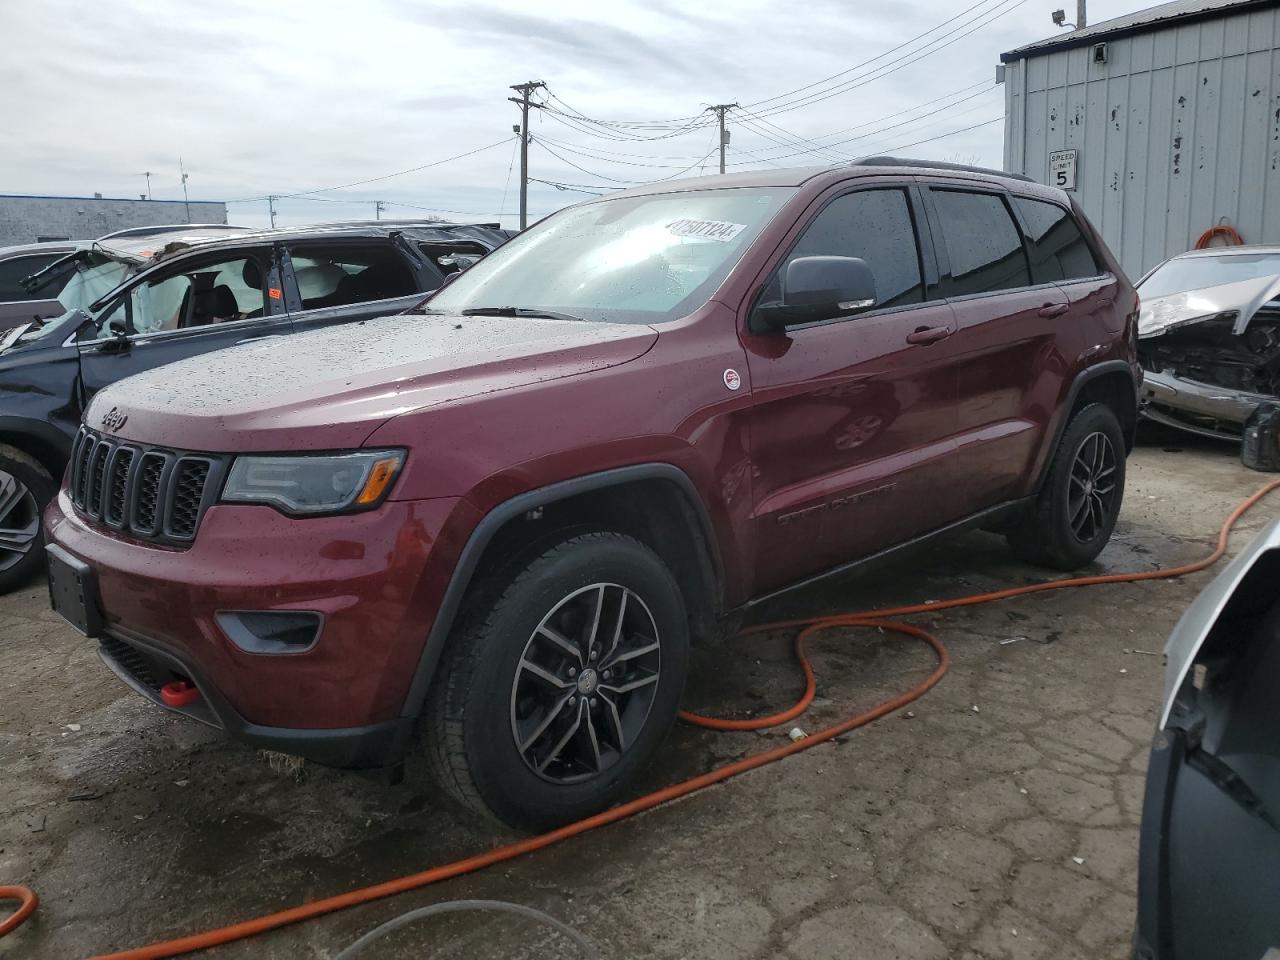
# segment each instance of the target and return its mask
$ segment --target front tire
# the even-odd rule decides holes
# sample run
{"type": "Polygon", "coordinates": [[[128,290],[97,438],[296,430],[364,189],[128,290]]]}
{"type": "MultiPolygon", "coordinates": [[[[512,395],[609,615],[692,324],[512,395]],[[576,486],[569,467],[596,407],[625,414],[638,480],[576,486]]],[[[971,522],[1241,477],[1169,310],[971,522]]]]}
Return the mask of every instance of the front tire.
{"type": "Polygon", "coordinates": [[[1125,441],[1116,413],[1103,403],[1093,403],[1079,410],[1072,418],[1059,443],[1045,481],[1032,509],[1006,536],[1011,547],[1019,559],[1063,571],[1073,571],[1094,560],[1109,541],[1121,507],[1125,477],[1125,441]]]}
{"type": "Polygon", "coordinates": [[[521,829],[540,830],[582,818],[610,806],[624,796],[661,747],[675,720],[688,668],[688,623],[683,598],[670,572],[654,552],[634,539],[617,533],[591,533],[570,538],[496,576],[479,589],[440,666],[424,726],[425,748],[432,777],[464,805],[521,829]]]}
{"type": "Polygon", "coordinates": [[[41,464],[21,450],[0,443],[0,593],[7,593],[28,583],[43,564],[41,518],[44,510],[56,494],[56,483],[41,464]]]}

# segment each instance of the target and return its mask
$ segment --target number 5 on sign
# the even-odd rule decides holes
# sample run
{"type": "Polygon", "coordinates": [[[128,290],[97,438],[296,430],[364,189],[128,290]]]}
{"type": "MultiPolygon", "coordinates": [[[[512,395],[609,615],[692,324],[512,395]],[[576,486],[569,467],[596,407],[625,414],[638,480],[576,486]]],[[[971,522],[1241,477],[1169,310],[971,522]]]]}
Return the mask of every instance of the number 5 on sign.
{"type": "Polygon", "coordinates": [[[1076,185],[1077,149],[1072,149],[1049,152],[1049,185],[1065,190],[1074,190],[1076,185]]]}

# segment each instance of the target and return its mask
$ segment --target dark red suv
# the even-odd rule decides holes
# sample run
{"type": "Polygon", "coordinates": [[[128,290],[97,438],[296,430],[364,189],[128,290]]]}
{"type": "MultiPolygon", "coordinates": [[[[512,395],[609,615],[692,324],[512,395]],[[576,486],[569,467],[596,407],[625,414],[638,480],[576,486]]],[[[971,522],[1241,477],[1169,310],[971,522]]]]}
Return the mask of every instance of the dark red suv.
{"type": "Polygon", "coordinates": [[[1066,194],[988,171],[885,158],[844,167],[711,177],[623,192],[560,211],[459,276],[415,313],[233,348],[136,376],[99,392],[88,409],[63,489],[46,516],[54,606],[100,644],[104,661],[137,692],[249,743],[347,767],[425,766],[458,797],[522,827],[571,820],[610,804],[628,789],[673,724],[693,638],[709,637],[760,600],[942,533],[977,525],[1004,530],[1020,556],[1066,570],[1090,562],[1107,542],[1119,510],[1136,409],[1136,292],[1066,194]]]}

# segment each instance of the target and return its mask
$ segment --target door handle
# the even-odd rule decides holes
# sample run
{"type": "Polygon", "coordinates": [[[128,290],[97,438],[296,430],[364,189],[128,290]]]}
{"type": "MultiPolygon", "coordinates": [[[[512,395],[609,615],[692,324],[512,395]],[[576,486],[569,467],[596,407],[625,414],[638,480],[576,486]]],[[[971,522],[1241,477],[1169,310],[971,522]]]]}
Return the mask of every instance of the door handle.
{"type": "Polygon", "coordinates": [[[1039,316],[1048,318],[1057,317],[1067,312],[1070,308],[1070,304],[1062,303],[1049,303],[1043,305],[1038,312],[1039,316]]]}
{"type": "Polygon", "coordinates": [[[937,327],[921,327],[906,336],[906,342],[915,345],[926,345],[940,341],[950,336],[952,332],[951,328],[947,326],[939,326],[937,327]]]}

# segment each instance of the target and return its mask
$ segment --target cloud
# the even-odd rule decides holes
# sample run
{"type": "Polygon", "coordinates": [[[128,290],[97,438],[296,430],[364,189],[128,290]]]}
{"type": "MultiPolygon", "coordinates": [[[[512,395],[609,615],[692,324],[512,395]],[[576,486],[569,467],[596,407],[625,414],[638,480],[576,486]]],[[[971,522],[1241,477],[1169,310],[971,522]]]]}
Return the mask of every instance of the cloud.
{"type": "MultiPolygon", "coordinates": [[[[543,78],[559,98],[592,117],[621,120],[700,117],[708,103],[763,101],[878,57],[849,78],[892,60],[885,52],[963,10],[969,0],[948,0],[953,6],[873,0],[810,0],[803,9],[771,0],[564,0],[545,10],[509,0],[472,5],[414,0],[272,0],[204,0],[199,4],[156,4],[142,0],[43,0],[39,3],[0,2],[0,33],[7,41],[0,67],[0,127],[11,134],[0,158],[0,192],[138,195],[149,169],[156,197],[181,197],[178,158],[186,165],[192,199],[249,198],[349,182],[421,165],[489,144],[497,146],[457,162],[311,200],[281,202],[285,222],[368,215],[374,199],[514,220],[517,190],[511,127],[518,119],[510,84],[543,78]]],[[[909,151],[927,157],[963,157],[998,167],[1002,159],[1000,123],[945,137],[961,127],[1004,113],[998,89],[948,111],[886,131],[894,114],[992,76],[999,52],[1052,33],[1046,12],[1028,4],[926,60],[822,102],[759,120],[732,114],[729,159],[734,169],[825,162],[927,140],[909,151]],[[858,139],[832,152],[806,152],[810,138],[834,141],[833,131],[856,126],[858,139]]],[[[688,131],[583,126],[548,111],[534,113],[531,129],[567,159],[563,162],[535,144],[530,175],[548,181],[593,186],[664,178],[697,164],[713,148],[715,129],[696,120],[688,131]]],[[[529,207],[539,214],[587,196],[533,183],[529,207]]],[[[232,220],[256,224],[265,220],[265,202],[232,205],[232,220]]],[[[1114,9],[1091,11],[1097,19],[1137,9],[1143,0],[1116,0],[1114,9]]]]}

